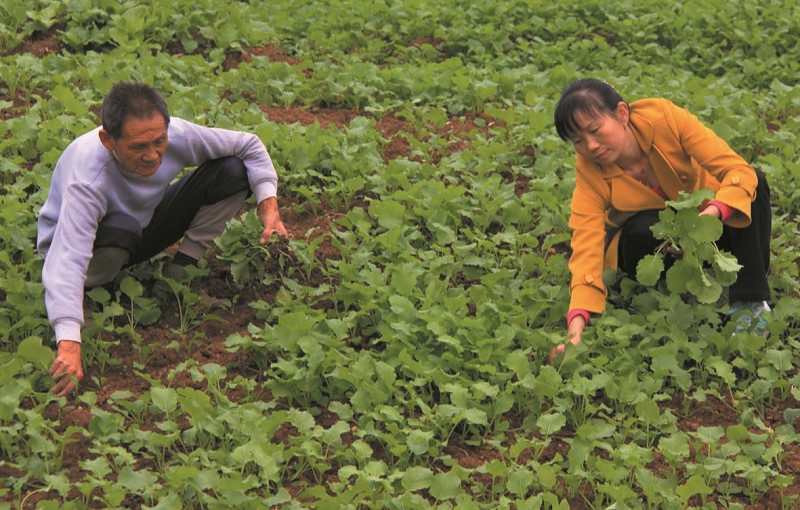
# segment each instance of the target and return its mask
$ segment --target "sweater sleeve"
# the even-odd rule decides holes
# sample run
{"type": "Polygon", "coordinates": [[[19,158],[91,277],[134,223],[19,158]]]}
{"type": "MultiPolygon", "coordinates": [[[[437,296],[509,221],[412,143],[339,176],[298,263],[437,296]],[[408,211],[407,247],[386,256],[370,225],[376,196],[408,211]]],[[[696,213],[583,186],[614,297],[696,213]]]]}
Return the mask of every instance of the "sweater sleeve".
{"type": "Polygon", "coordinates": [[[225,129],[205,127],[177,118],[172,118],[170,128],[170,145],[174,145],[186,159],[186,165],[199,165],[209,160],[229,156],[235,156],[242,160],[247,169],[250,186],[258,202],[277,196],[278,177],[272,161],[264,144],[255,134],[225,129]]]}
{"type": "Polygon", "coordinates": [[[64,189],[59,214],[59,220],[55,227],[52,243],[46,257],[42,271],[42,279],[45,290],[45,302],[50,323],[56,334],[56,341],[65,340],[81,341],[80,330],[84,322],[83,307],[83,295],[86,272],[90,261],[98,224],[104,214],[105,206],[102,196],[93,192],[90,186],[79,184],[71,184],[64,189]]]}

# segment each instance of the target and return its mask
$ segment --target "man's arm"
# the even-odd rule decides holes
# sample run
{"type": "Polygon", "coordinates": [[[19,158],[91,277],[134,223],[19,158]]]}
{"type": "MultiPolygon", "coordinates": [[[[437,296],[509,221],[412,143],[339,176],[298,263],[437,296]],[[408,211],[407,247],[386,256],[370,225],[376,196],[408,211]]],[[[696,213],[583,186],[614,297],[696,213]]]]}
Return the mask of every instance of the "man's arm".
{"type": "Polygon", "coordinates": [[[209,160],[229,156],[234,156],[242,160],[247,169],[249,184],[258,204],[269,198],[277,196],[278,176],[264,143],[253,133],[201,126],[185,120],[173,117],[170,123],[170,148],[176,153],[186,166],[199,165],[209,160]]]}

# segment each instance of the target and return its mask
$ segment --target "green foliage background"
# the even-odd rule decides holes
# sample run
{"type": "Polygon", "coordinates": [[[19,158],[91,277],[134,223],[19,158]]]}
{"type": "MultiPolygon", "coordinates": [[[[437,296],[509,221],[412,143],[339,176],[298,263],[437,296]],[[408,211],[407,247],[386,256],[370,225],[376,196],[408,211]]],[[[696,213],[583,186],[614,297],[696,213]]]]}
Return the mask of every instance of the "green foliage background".
{"type": "MultiPolygon", "coordinates": [[[[125,507],[261,508],[265,505],[370,508],[567,508],[570,504],[593,508],[744,508],[764,500],[790,508],[797,503],[796,481],[785,456],[797,457],[798,341],[798,233],[796,225],[800,91],[795,85],[800,65],[800,5],[791,1],[610,2],[580,1],[234,1],[0,0],[0,180],[0,350],[0,506],[23,506],[32,494],[44,494],[40,508],[125,507]],[[255,303],[261,321],[225,341],[231,349],[245,350],[259,368],[254,378],[227,378],[225,366],[186,364],[174,370],[190,372],[195,387],[172,387],[146,377],[149,389],[139,396],[125,391],[94,407],[88,429],[67,427],[44,415],[50,338],[40,281],[41,259],[34,254],[35,214],[45,198],[53,165],[68,142],[97,125],[96,112],[108,87],[119,80],[146,80],[166,95],[172,114],[206,124],[257,132],[281,172],[281,201],[303,211],[332,207],[341,214],[326,238],[343,256],[320,263],[311,237],[291,242],[296,259],[266,282],[276,289],[275,303],[255,303]],[[563,340],[567,298],[568,206],[572,183],[572,149],[557,138],[551,124],[553,106],[563,85],[583,75],[607,79],[629,99],[662,95],[691,110],[770,178],[775,212],[771,281],[775,295],[770,339],[732,334],[718,323],[724,303],[701,307],[624,279],[605,316],[595,321],[582,346],[555,368],[546,363],[548,349],[563,340]],[[308,109],[346,108],[364,113],[344,128],[272,123],[258,106],[308,109]],[[386,160],[380,156],[387,143],[376,123],[388,115],[408,122],[410,157],[386,160]],[[732,423],[686,428],[686,416],[709,399],[723,401],[737,417],[732,423]],[[267,45],[283,49],[296,65],[255,55],[226,71],[225,57],[267,45]],[[63,454],[74,441],[90,441],[92,457],[81,460],[79,474],[61,469],[63,454]],[[450,120],[479,115],[459,151],[445,133],[450,120]],[[63,47],[40,58],[24,50],[25,42],[53,34],[63,47]],[[486,462],[463,466],[453,454],[452,444],[482,452],[486,462]],[[275,432],[289,424],[297,434],[279,441],[275,432]],[[324,412],[337,418],[324,428],[317,419],[324,412]],[[228,399],[233,389],[245,389],[245,399],[228,399]],[[268,389],[273,400],[258,399],[268,389]]],[[[246,218],[220,240],[226,258],[241,262],[253,221],[246,218]]],[[[108,361],[98,346],[90,366],[100,372],[108,361]]],[[[99,326],[96,345],[102,346],[109,332],[99,326]]],[[[94,405],[91,391],[80,402],[94,405]]]]}

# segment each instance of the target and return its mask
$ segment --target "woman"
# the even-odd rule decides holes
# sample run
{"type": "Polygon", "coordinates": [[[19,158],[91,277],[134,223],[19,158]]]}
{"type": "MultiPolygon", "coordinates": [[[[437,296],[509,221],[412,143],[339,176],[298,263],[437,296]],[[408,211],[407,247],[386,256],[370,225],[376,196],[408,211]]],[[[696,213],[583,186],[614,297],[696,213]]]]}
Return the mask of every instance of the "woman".
{"type": "MultiPolygon", "coordinates": [[[[591,313],[603,313],[607,293],[601,276],[605,268],[619,269],[633,276],[640,258],[654,252],[662,240],[654,238],[650,228],[658,219],[658,211],[666,207],[665,200],[676,200],[680,191],[691,192],[705,187],[715,191],[715,199],[705,203],[698,214],[715,216],[723,222],[723,235],[718,245],[734,254],[742,266],[736,281],[729,289],[731,312],[749,308],[763,330],[762,311],[768,311],[770,295],[767,279],[771,222],[769,187],[763,174],[752,167],[692,114],[665,99],[643,99],[628,105],[611,85],[598,79],[582,79],[569,84],[563,91],[554,115],[557,133],[562,139],[571,141],[577,154],[576,182],[571,204],[572,254],[569,264],[571,275],[570,292],[571,298],[567,322],[570,343],[578,344],[591,313]]],[[[565,344],[552,349],[551,358],[564,351],[565,344]]]]}

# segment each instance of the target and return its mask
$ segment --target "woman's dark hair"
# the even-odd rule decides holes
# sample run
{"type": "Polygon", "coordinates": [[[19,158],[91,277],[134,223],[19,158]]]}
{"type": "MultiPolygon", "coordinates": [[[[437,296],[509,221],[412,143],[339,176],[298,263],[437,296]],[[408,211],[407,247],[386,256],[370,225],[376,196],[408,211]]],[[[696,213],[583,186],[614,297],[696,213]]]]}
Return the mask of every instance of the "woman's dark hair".
{"type": "Polygon", "coordinates": [[[113,86],[104,99],[101,110],[101,117],[103,128],[112,138],[117,139],[122,135],[123,124],[128,117],[133,117],[141,119],[148,119],[159,113],[164,119],[168,127],[170,118],[165,100],[155,89],[143,83],[123,82],[113,86]]]}
{"type": "Polygon", "coordinates": [[[554,112],[554,121],[557,133],[561,139],[567,140],[580,131],[580,127],[575,120],[576,114],[580,113],[595,118],[604,114],[612,116],[616,114],[618,104],[625,101],[613,86],[602,80],[591,78],[585,78],[571,82],[563,90],[554,112]]]}

